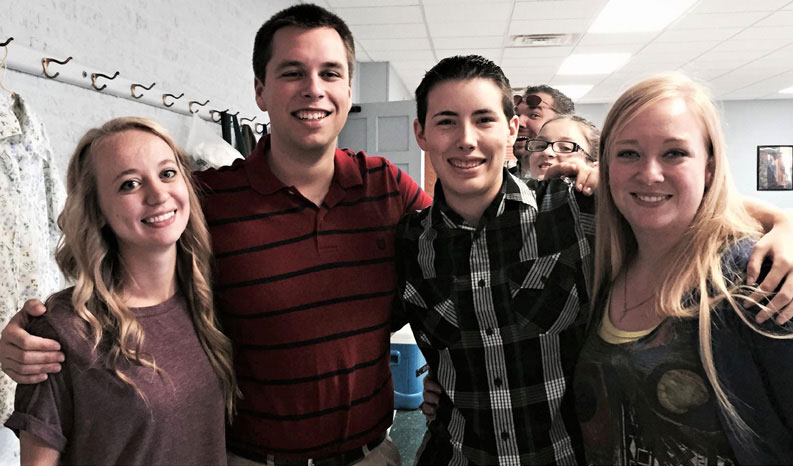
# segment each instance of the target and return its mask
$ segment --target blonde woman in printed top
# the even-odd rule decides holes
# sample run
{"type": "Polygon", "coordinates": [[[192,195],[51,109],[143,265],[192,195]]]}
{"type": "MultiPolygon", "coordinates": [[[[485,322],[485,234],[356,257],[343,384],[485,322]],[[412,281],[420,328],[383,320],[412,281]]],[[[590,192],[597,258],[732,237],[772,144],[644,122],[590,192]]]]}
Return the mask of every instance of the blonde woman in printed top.
{"type": "Polygon", "coordinates": [[[653,76],[633,86],[617,99],[605,120],[601,144],[600,187],[598,194],[593,313],[595,325],[581,353],[576,370],[575,392],[588,463],[600,464],[790,464],[793,460],[793,397],[789,394],[793,378],[793,344],[790,331],[773,321],[758,325],[756,303],[768,302],[757,291],[746,279],[745,272],[752,247],[762,232],[761,225],[749,215],[737,195],[730,176],[721,125],[715,107],[702,86],[678,73],[653,76]]]}
{"type": "Polygon", "coordinates": [[[70,162],[67,177],[67,202],[58,222],[63,234],[56,257],[59,267],[76,285],[49,297],[46,314],[30,323],[31,334],[59,340],[66,357],[62,371],[35,385],[19,385],[16,395],[15,411],[5,425],[20,433],[22,464],[78,463],[83,464],[225,464],[224,417],[232,414],[235,386],[230,341],[219,331],[214,315],[210,282],[210,248],[206,224],[190,179],[186,158],[163,128],[148,119],[118,118],[84,134],[70,162]]]}

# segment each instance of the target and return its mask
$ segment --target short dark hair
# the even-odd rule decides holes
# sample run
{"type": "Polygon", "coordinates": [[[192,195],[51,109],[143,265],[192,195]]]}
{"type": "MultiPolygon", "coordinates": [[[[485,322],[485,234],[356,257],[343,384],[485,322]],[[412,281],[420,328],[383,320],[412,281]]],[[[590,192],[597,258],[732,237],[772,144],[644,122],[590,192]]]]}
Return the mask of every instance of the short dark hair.
{"type": "Polygon", "coordinates": [[[541,92],[550,95],[554,101],[553,109],[560,115],[573,114],[575,113],[575,106],[572,100],[558,89],[543,84],[543,85],[528,86],[523,94],[524,99],[527,96],[539,93],[541,92]]]}
{"type": "Polygon", "coordinates": [[[265,79],[267,65],[273,54],[273,37],[279,29],[291,26],[306,29],[312,29],[326,27],[335,29],[341,38],[347,53],[349,79],[352,80],[355,58],[355,48],[353,36],[347,25],[340,17],[325,9],[313,4],[300,4],[282,10],[276,13],[260,27],[255,38],[252,62],[255,76],[263,83],[265,79]]]}
{"type": "Polygon", "coordinates": [[[509,81],[499,66],[490,60],[478,55],[470,55],[466,56],[456,56],[444,58],[428,71],[425,74],[415,93],[417,105],[417,119],[423,129],[426,117],[429,93],[433,87],[442,82],[450,80],[466,80],[478,78],[489,79],[501,90],[503,110],[507,120],[511,119],[515,114],[509,81]]]}

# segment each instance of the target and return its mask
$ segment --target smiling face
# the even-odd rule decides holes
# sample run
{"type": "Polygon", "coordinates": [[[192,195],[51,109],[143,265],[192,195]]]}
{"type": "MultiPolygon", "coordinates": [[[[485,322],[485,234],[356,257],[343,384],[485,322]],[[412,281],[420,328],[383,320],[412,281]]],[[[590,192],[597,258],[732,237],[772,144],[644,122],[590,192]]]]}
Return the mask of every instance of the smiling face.
{"type": "Polygon", "coordinates": [[[638,114],[613,138],[614,142],[609,151],[609,186],[615,205],[631,226],[637,238],[643,235],[671,235],[666,237],[679,237],[692,222],[703,198],[706,186],[712,175],[705,127],[700,117],[690,109],[686,100],[682,98],[667,98],[649,106],[638,114]]]}
{"type": "Polygon", "coordinates": [[[553,97],[546,93],[542,92],[531,94],[538,96],[543,101],[537,106],[530,106],[525,103],[525,100],[516,106],[516,112],[519,117],[520,125],[524,130],[529,138],[535,138],[542,127],[544,123],[557,116],[556,111],[552,109],[555,105],[553,97]]]}
{"type": "Polygon", "coordinates": [[[185,229],[190,215],[188,188],[173,151],[164,140],[149,132],[138,130],[127,130],[106,137],[97,143],[92,152],[93,167],[96,179],[98,203],[104,219],[116,236],[121,256],[128,257],[132,254],[149,254],[158,252],[175,253],[175,245],[185,229]]]}
{"type": "Polygon", "coordinates": [[[529,157],[531,152],[526,149],[526,143],[529,139],[528,134],[528,129],[520,125],[517,137],[513,147],[513,154],[519,162],[521,171],[520,176],[523,178],[529,174],[529,157]]]}
{"type": "Polygon", "coordinates": [[[338,135],[345,124],[351,104],[351,91],[346,49],[339,34],[330,27],[307,29],[290,26],[279,29],[274,35],[272,56],[266,67],[265,82],[255,80],[256,101],[260,109],[268,112],[271,123],[271,143],[286,153],[317,153],[321,155],[333,153],[338,135]]]}
{"type": "Polygon", "coordinates": [[[504,160],[508,146],[513,145],[519,127],[517,117],[507,120],[502,104],[502,91],[488,78],[446,80],[439,83],[430,90],[427,99],[427,109],[424,129],[416,120],[414,127],[419,145],[428,155],[442,185],[448,204],[459,213],[466,203],[487,207],[502,187],[504,160]]]}
{"type": "MultiPolygon", "coordinates": [[[[592,153],[592,149],[589,144],[580,124],[570,119],[564,118],[552,121],[545,124],[536,138],[547,142],[566,141],[577,143],[587,153],[592,153]]],[[[565,153],[559,154],[555,153],[549,144],[544,151],[536,152],[530,152],[529,161],[529,168],[532,178],[539,179],[543,179],[548,168],[554,165],[571,159],[577,157],[585,159],[586,156],[584,152],[579,151],[572,153],[565,153]]]]}

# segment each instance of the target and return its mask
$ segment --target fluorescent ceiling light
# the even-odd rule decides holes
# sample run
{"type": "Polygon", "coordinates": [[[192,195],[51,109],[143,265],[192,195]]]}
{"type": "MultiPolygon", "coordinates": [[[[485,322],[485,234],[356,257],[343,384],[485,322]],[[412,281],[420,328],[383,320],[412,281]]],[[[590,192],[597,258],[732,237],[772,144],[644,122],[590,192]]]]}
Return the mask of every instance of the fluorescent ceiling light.
{"type": "Polygon", "coordinates": [[[624,65],[630,57],[631,53],[602,53],[600,54],[576,54],[568,56],[564,61],[557,72],[560,75],[586,75],[609,74],[624,65]]]}
{"type": "Polygon", "coordinates": [[[598,16],[587,32],[592,33],[628,33],[660,31],[670,24],[693,5],[698,0],[610,0],[598,16]]]}
{"type": "Polygon", "coordinates": [[[558,85],[554,87],[570,98],[570,99],[575,100],[587,94],[593,87],[593,85],[558,85]]]}
{"type": "Polygon", "coordinates": [[[779,93],[784,94],[793,94],[793,87],[788,87],[790,88],[786,88],[779,91],[779,93]]]}

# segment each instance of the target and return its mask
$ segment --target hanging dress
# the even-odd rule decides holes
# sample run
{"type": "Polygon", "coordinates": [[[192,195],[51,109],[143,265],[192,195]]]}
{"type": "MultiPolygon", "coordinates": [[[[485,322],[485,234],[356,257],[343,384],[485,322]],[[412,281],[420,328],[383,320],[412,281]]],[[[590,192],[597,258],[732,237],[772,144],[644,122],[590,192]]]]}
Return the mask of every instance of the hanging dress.
{"type": "MultiPolygon", "coordinates": [[[[61,178],[57,172],[53,152],[43,125],[19,95],[0,98],[0,328],[4,328],[8,321],[27,299],[34,298],[44,300],[51,294],[65,287],[65,282],[54,260],[54,255],[59,235],[57,220],[65,200],[65,194],[61,178]]],[[[15,384],[4,373],[0,373],[0,422],[4,422],[13,410],[14,390],[15,384]]]]}

